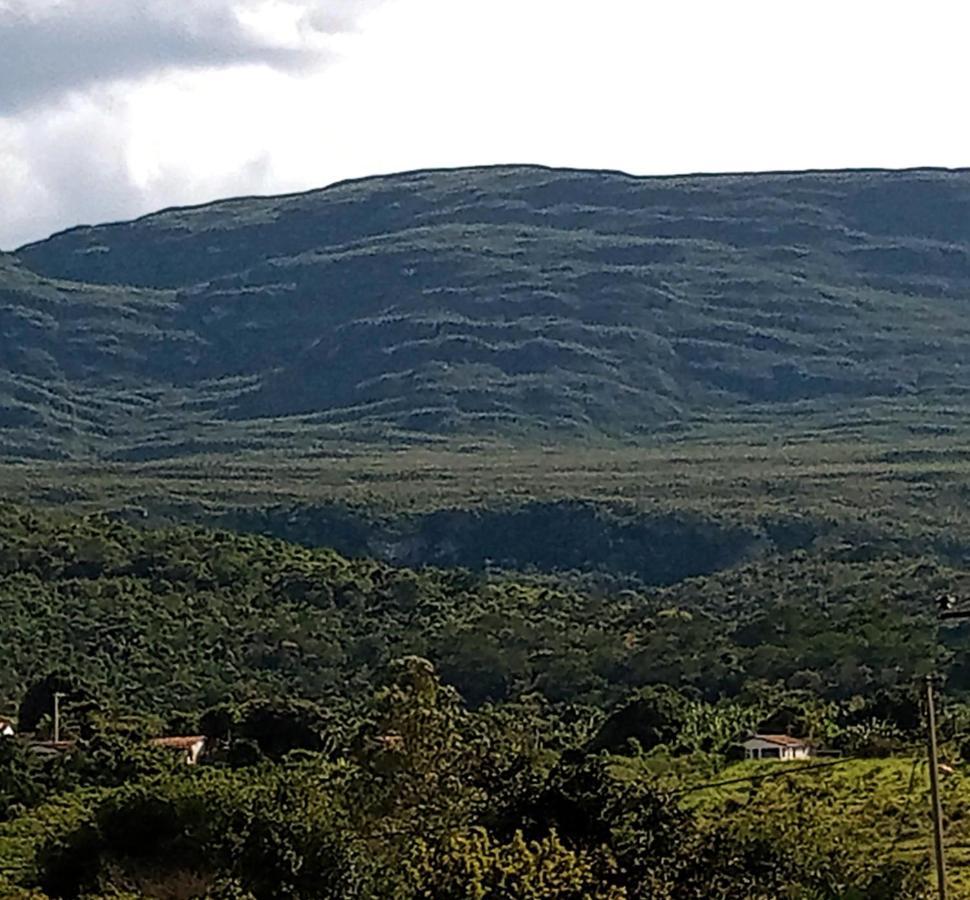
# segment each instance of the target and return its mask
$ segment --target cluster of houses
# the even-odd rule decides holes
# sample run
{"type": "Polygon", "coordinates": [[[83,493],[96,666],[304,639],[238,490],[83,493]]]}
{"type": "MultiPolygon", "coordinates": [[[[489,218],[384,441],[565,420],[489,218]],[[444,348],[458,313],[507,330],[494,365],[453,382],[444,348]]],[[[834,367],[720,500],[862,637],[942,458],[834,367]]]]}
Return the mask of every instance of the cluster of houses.
{"type": "MultiPolygon", "coordinates": [[[[189,765],[196,765],[205,753],[206,745],[206,736],[195,735],[191,736],[174,736],[153,738],[148,741],[149,745],[181,754],[185,763],[189,765]]],[[[42,756],[52,756],[72,751],[77,746],[74,740],[38,740],[31,736],[19,736],[24,740],[31,751],[42,756]]],[[[0,717],[0,738],[18,738],[13,722],[0,717]]]]}
{"type": "MultiPolygon", "coordinates": [[[[807,740],[783,734],[754,734],[741,743],[745,759],[791,761],[809,759],[813,754],[813,747],[807,740]]],[[[199,735],[186,736],[174,736],[153,738],[149,741],[150,745],[182,754],[186,765],[198,764],[206,749],[206,737],[199,735]]],[[[71,751],[77,743],[69,740],[47,741],[26,738],[29,748],[40,755],[53,755],[71,751]]],[[[13,723],[0,717],[0,738],[16,738],[16,730],[13,723]]]]}

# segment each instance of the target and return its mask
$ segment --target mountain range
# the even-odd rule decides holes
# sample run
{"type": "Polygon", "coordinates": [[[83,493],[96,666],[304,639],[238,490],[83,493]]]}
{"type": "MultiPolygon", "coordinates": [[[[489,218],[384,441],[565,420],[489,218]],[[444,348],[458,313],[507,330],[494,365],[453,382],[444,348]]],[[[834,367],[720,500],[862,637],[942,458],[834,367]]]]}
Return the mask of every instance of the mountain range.
{"type": "Polygon", "coordinates": [[[420,441],[477,435],[519,440],[581,439],[638,441],[696,426],[750,420],[770,429],[825,415],[838,421],[904,408],[916,420],[970,412],[966,358],[970,335],[970,170],[849,171],[658,177],[522,166],[413,172],[354,181],[291,196],[241,198],[163,211],[129,222],[77,227],[0,256],[0,453],[9,458],[154,458],[242,449],[311,450],[323,440],[420,441]]]}

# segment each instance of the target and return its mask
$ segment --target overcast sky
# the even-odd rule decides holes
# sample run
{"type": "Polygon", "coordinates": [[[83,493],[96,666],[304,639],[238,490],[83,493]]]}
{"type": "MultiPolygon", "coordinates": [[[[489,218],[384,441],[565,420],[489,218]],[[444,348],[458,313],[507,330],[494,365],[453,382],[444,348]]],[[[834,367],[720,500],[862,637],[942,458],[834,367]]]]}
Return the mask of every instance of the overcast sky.
{"type": "Polygon", "coordinates": [[[274,193],[320,186],[345,178],[425,167],[514,162],[621,169],[637,174],[844,167],[962,166],[970,164],[970,119],[965,112],[970,81],[970,4],[937,0],[487,0],[0,0],[0,248],[9,249],[71,225],[131,217],[154,209],[246,193],[274,193]]]}

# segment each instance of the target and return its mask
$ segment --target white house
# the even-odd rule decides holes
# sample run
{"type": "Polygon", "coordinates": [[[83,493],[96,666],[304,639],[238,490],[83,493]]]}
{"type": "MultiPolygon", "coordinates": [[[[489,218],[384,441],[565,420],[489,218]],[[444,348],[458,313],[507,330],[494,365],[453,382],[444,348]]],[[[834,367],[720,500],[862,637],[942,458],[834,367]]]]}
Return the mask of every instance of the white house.
{"type": "Polygon", "coordinates": [[[170,749],[181,753],[186,764],[191,765],[197,764],[206,747],[206,738],[202,736],[175,736],[171,737],[154,738],[150,741],[153,746],[170,749]]]}
{"type": "Polygon", "coordinates": [[[764,759],[793,760],[806,759],[810,757],[812,749],[810,744],[806,740],[787,735],[767,734],[754,734],[742,743],[746,759],[764,759]]]}
{"type": "Polygon", "coordinates": [[[13,724],[6,719],[0,718],[0,737],[11,737],[15,735],[15,730],[13,724]]]}
{"type": "MultiPolygon", "coordinates": [[[[152,738],[148,743],[152,746],[167,749],[180,754],[184,762],[189,765],[194,765],[198,763],[206,748],[206,738],[202,736],[173,736],[169,737],[152,738]]],[[[31,750],[39,755],[50,756],[73,752],[76,748],[78,742],[71,740],[62,740],[57,742],[51,741],[31,741],[28,745],[31,750]]]]}

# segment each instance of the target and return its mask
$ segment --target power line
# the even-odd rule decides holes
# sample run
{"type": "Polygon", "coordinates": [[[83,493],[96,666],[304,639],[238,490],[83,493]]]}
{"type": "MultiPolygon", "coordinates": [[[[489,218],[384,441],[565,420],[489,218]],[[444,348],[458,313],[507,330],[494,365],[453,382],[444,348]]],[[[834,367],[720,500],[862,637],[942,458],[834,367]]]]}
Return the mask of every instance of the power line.
{"type": "Polygon", "coordinates": [[[947,891],[943,817],[939,786],[939,768],[937,752],[937,742],[934,700],[934,675],[927,675],[925,680],[928,741],[928,755],[931,795],[931,807],[933,815],[934,835],[934,845],[938,892],[940,900],[947,900],[947,891]]]}
{"type": "Polygon", "coordinates": [[[692,787],[673,792],[671,797],[677,797],[711,788],[743,783],[747,783],[780,777],[784,777],[806,771],[815,771],[833,767],[856,761],[858,757],[845,757],[831,762],[817,763],[761,774],[692,786],[692,787]]]}

